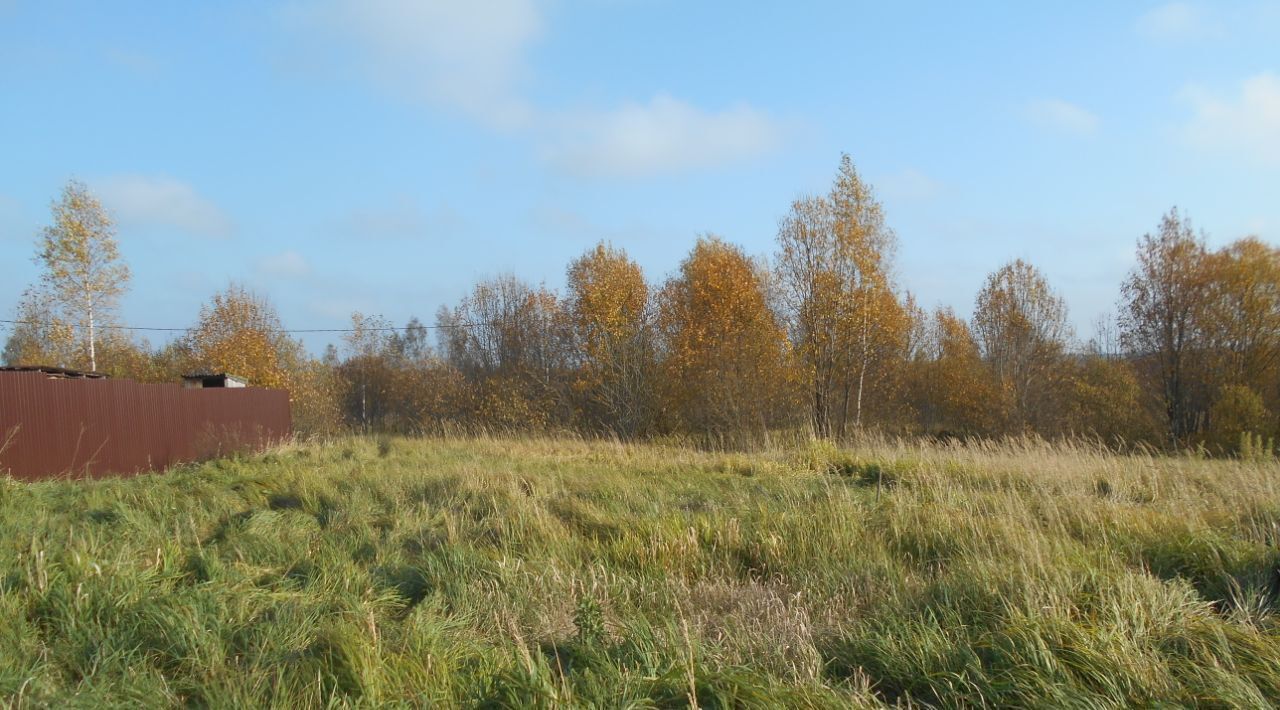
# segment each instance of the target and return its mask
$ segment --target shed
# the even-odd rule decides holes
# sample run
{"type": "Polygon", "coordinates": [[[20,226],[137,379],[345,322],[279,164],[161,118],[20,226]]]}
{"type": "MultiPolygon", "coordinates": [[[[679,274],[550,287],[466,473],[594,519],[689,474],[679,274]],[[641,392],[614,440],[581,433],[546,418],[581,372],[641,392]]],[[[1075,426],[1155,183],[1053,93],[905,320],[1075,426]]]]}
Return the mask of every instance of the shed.
{"type": "Polygon", "coordinates": [[[183,376],[183,388],[241,388],[249,386],[247,381],[243,378],[227,373],[194,373],[183,376]]]}

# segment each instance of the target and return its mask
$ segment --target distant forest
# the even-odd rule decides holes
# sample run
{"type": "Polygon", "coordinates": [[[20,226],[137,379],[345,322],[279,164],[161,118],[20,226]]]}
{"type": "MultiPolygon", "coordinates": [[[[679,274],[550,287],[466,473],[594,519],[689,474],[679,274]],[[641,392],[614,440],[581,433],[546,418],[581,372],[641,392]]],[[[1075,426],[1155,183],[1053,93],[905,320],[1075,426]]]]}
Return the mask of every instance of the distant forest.
{"type": "Polygon", "coordinates": [[[119,321],[117,303],[130,281],[110,216],[82,183],[68,183],[36,245],[43,278],[23,293],[2,355],[6,364],[55,364],[149,382],[171,382],[186,371],[231,372],[258,386],[289,389],[300,434],[337,432],[560,431],[625,438],[679,435],[721,445],[749,445],[782,431],[839,439],[867,431],[948,438],[1090,437],[1117,448],[1195,449],[1223,455],[1270,453],[1280,422],[1280,250],[1250,237],[1213,251],[1175,208],[1137,242],[1137,262],[1121,285],[1116,317],[1081,346],[1070,329],[1065,302],[1034,265],[1014,259],[988,276],[967,318],[946,307],[926,313],[894,275],[895,237],[873,192],[845,155],[829,192],[796,200],[780,221],[774,254],[757,258],[715,235],[700,236],[674,275],[652,282],[623,250],[601,242],[569,264],[563,294],[507,274],[478,283],[457,305],[440,308],[430,326],[414,318],[400,328],[377,316],[353,313],[350,328],[317,359],[284,326],[270,301],[234,283],[211,297],[187,332],[164,347],[154,348],[119,321]]]}

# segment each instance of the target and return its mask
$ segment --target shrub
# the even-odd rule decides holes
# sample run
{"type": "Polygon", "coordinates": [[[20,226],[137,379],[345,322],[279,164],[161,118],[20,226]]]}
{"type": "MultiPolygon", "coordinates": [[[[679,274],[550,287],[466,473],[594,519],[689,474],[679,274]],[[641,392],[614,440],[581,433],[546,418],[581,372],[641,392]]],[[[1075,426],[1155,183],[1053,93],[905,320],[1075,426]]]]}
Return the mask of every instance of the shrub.
{"type": "Polygon", "coordinates": [[[1260,396],[1246,386],[1234,385],[1222,388],[1209,413],[1209,423],[1204,443],[1213,453],[1256,456],[1260,453],[1261,436],[1265,434],[1270,416],[1260,396]]]}

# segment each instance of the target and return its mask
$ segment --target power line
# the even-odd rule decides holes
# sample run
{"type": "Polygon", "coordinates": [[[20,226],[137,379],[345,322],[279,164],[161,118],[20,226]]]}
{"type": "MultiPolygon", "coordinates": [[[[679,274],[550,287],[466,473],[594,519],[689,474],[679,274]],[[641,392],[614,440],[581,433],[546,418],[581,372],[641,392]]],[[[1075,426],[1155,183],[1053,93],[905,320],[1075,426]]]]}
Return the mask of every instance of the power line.
{"type": "MultiPolygon", "coordinates": [[[[496,324],[468,323],[403,326],[383,326],[363,328],[264,329],[270,333],[303,334],[326,333],[379,332],[389,332],[480,327],[496,324]]],[[[122,330],[140,332],[190,332],[193,328],[140,327],[108,324],[95,324],[94,330],[122,330]]],[[[49,327],[67,327],[81,329],[89,329],[87,325],[81,324],[45,322],[30,320],[14,320],[0,319],[0,324],[21,325],[33,325],[49,327]]]]}

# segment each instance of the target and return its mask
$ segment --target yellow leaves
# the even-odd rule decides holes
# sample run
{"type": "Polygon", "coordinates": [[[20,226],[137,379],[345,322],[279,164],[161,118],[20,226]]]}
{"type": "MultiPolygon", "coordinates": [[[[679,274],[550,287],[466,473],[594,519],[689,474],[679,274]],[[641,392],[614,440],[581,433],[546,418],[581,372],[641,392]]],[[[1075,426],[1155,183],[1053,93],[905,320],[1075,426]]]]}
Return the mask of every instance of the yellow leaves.
{"type": "Polygon", "coordinates": [[[623,407],[635,408],[635,403],[619,402],[620,397],[645,398],[651,383],[645,380],[650,375],[651,341],[649,334],[649,287],[639,266],[622,251],[600,243],[569,265],[567,272],[567,294],[565,305],[579,364],[572,386],[577,396],[605,410],[587,418],[604,419],[607,426],[616,426],[623,407]]]}
{"type": "Polygon", "coordinates": [[[1246,238],[1205,256],[1204,267],[1207,278],[1206,292],[1196,305],[1195,314],[1208,349],[1216,353],[1209,366],[1225,381],[1247,385],[1261,392],[1270,390],[1280,371],[1280,251],[1254,238],[1246,238]]]}
{"type": "Polygon", "coordinates": [[[302,357],[300,344],[288,338],[273,307],[269,302],[234,284],[225,291],[217,294],[201,310],[198,323],[185,337],[185,342],[197,368],[218,372],[225,372],[246,378],[253,387],[288,388],[290,384],[290,371],[300,364],[302,357]]]}
{"type": "Polygon", "coordinates": [[[1164,216],[1156,233],[1145,235],[1139,243],[1136,265],[1122,286],[1123,302],[1120,324],[1125,349],[1145,359],[1144,374],[1152,391],[1160,393],[1170,432],[1178,444],[1191,444],[1206,424],[1212,425],[1211,405],[1217,389],[1240,384],[1260,394],[1266,402],[1276,402],[1280,395],[1276,383],[1280,373],[1280,252],[1256,239],[1241,240],[1215,252],[1207,251],[1203,239],[1176,209],[1164,216]]]}
{"type": "Polygon", "coordinates": [[[71,181],[65,186],[60,200],[51,204],[52,224],[41,231],[37,246],[36,260],[43,269],[38,292],[48,312],[49,320],[60,319],[69,326],[76,326],[75,338],[83,349],[83,354],[67,355],[76,366],[97,369],[96,344],[100,338],[99,327],[109,321],[130,277],[128,267],[120,262],[112,220],[98,201],[81,182],[71,181]]]}
{"type": "Polygon", "coordinates": [[[879,388],[881,395],[891,391],[896,376],[895,367],[905,357],[913,324],[909,313],[899,303],[888,273],[897,238],[885,224],[883,212],[869,185],[862,181],[848,155],[843,155],[836,179],[827,195],[797,199],[779,227],[776,271],[781,297],[799,358],[810,375],[808,387],[812,392],[812,418],[820,434],[841,434],[850,415],[860,424],[864,390],[879,388]],[[855,400],[852,411],[845,405],[851,397],[855,400]]]}
{"type": "Polygon", "coordinates": [[[1050,287],[1040,270],[1018,258],[992,273],[978,296],[973,319],[983,354],[1005,392],[1014,428],[1018,431],[1041,424],[1054,408],[1050,402],[1061,381],[1061,363],[1070,332],[1065,303],[1050,287]]]}
{"type": "Polygon", "coordinates": [[[753,262],[739,249],[713,237],[700,239],[676,276],[668,282],[662,292],[659,322],[665,338],[664,380],[670,405],[691,425],[703,430],[754,429],[773,419],[784,393],[790,364],[783,330],[768,305],[763,284],[753,262]]]}

